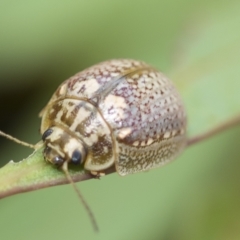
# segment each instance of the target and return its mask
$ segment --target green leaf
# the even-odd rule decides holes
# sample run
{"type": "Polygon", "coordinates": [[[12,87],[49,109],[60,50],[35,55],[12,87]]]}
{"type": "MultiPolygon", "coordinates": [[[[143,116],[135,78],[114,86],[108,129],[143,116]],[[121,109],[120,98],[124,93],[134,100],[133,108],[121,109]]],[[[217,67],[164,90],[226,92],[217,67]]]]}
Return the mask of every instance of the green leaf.
{"type": "MultiPolygon", "coordinates": [[[[53,186],[63,184],[69,183],[65,175],[62,170],[55,167],[51,164],[45,161],[42,154],[43,148],[40,148],[35,151],[27,158],[19,162],[15,162],[11,161],[0,169],[0,198],[3,198],[15,194],[30,191],[53,186]]],[[[70,175],[75,182],[89,179],[93,178],[93,176],[79,167],[72,167],[68,170],[70,175]]],[[[114,169],[110,168],[107,173],[110,173],[114,171],[114,169]]]]}
{"type": "MultiPolygon", "coordinates": [[[[0,198],[17,193],[47,187],[53,185],[67,183],[66,178],[64,174],[60,171],[44,161],[42,153],[42,148],[34,152],[27,158],[19,162],[15,162],[11,161],[0,169],[0,198]]],[[[77,175],[81,175],[83,171],[82,170],[77,173],[77,175]]],[[[72,173],[76,178],[75,174],[72,173]]]]}

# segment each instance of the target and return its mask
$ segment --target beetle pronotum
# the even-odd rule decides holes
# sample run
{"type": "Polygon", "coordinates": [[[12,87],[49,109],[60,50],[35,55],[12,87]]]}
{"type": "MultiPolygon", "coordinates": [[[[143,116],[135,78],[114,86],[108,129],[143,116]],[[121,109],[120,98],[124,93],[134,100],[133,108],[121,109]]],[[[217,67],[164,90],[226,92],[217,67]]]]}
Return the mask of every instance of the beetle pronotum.
{"type": "MultiPolygon", "coordinates": [[[[84,203],[95,226],[94,217],[68,173],[68,163],[83,164],[85,169],[97,176],[103,175],[105,170],[114,165],[118,174],[122,176],[147,170],[161,166],[175,158],[183,150],[187,143],[186,132],[186,113],[181,98],[171,81],[160,72],[143,62],[126,59],[120,59],[103,62],[78,73],[61,84],[51,98],[47,105],[39,114],[42,119],[40,131],[42,135],[42,140],[45,147],[43,154],[46,161],[61,167],[84,203]]],[[[18,143],[34,148],[35,146],[21,141],[1,132],[0,134],[18,143]]]]}

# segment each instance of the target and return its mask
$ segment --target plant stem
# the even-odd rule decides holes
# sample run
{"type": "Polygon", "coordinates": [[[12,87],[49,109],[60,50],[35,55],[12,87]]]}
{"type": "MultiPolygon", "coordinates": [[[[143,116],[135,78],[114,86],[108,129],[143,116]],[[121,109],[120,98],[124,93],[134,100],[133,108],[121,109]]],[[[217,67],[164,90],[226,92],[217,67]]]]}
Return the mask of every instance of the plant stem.
{"type": "MultiPolygon", "coordinates": [[[[35,190],[69,183],[69,181],[66,177],[64,173],[59,169],[55,168],[50,164],[45,162],[42,154],[43,148],[41,147],[32,154],[28,158],[16,163],[11,161],[0,169],[0,199],[16,194],[35,190]]],[[[192,137],[188,139],[186,148],[193,145],[201,142],[223,131],[240,124],[240,115],[235,117],[202,134],[192,137]]],[[[69,174],[73,182],[78,182],[95,178],[93,175],[83,169],[79,171],[79,170],[70,169],[69,174]]],[[[115,166],[113,166],[104,172],[107,175],[116,172],[115,166]]]]}
{"type": "Polygon", "coordinates": [[[213,128],[206,132],[195,136],[194,137],[190,137],[187,142],[187,147],[191,146],[192,145],[196,144],[207,139],[216,135],[217,134],[222,132],[239,124],[240,124],[240,115],[237,116],[219,125],[214,128],[213,128]]]}

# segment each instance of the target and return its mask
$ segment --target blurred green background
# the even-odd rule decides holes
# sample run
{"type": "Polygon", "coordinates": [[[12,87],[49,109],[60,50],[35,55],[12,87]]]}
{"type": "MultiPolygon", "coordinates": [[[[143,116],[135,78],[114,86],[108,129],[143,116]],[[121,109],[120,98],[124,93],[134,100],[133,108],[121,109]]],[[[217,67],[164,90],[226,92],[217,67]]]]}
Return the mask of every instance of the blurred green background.
{"type": "MultiPolygon", "coordinates": [[[[239,91],[240,85],[239,51],[240,47],[240,1],[200,0],[163,0],[159,1],[125,0],[59,1],[49,0],[38,1],[0,1],[0,129],[21,139],[33,143],[40,139],[39,131],[40,121],[37,116],[59,84],[64,80],[79,71],[98,62],[114,58],[131,58],[143,60],[160,69],[174,80],[183,96],[189,114],[189,134],[192,135],[210,128],[218,122],[230,118],[238,112],[240,101],[239,91]]],[[[22,239],[114,239],[129,240],[133,239],[166,240],[211,240],[240,239],[240,148],[240,126],[189,149],[176,161],[163,168],[123,178],[114,173],[98,181],[94,180],[82,182],[78,185],[95,214],[100,228],[100,233],[95,234],[92,229],[88,217],[71,187],[66,185],[13,196],[0,201],[0,238],[9,240],[22,239]]],[[[0,153],[1,167],[11,159],[19,160],[27,156],[32,151],[0,138],[1,149],[0,153]]]]}

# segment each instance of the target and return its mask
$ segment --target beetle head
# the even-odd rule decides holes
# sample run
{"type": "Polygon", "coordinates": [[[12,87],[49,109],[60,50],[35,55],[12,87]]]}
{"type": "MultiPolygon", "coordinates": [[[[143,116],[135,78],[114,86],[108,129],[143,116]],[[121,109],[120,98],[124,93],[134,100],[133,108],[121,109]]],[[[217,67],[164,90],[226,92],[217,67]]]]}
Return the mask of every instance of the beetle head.
{"type": "Polygon", "coordinates": [[[42,138],[45,144],[45,148],[43,154],[45,159],[53,164],[58,166],[62,166],[64,162],[72,163],[78,165],[83,163],[85,159],[86,153],[85,149],[83,145],[79,139],[75,136],[70,135],[69,133],[60,127],[58,127],[54,126],[54,127],[49,128],[43,133],[42,138]]]}

